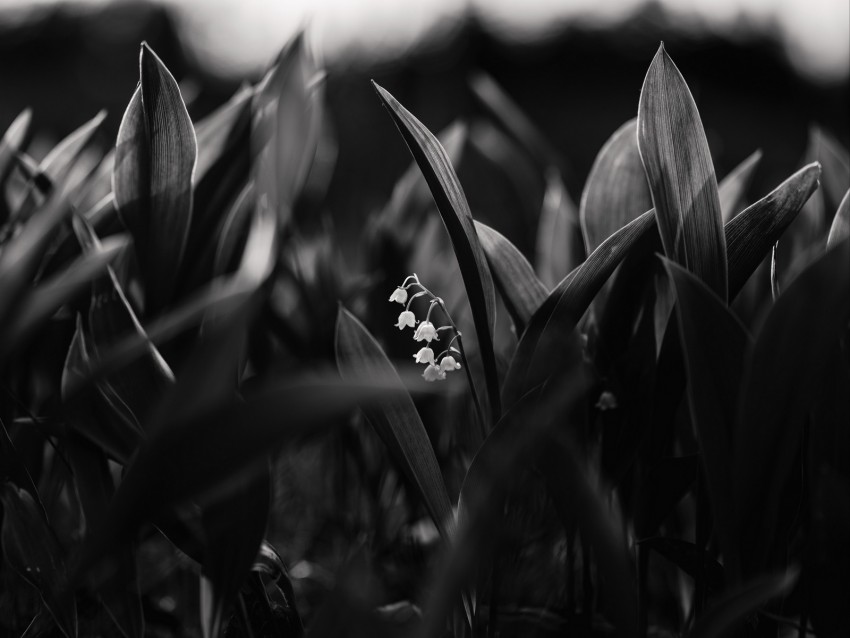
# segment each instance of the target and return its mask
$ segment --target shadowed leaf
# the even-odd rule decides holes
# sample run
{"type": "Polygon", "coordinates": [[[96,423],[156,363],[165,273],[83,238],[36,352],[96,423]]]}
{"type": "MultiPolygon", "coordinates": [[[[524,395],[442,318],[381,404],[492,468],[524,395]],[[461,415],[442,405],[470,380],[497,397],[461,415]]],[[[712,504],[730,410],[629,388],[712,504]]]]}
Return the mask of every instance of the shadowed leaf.
{"type": "Polygon", "coordinates": [[[822,179],[826,205],[833,209],[837,207],[844,194],[850,187],[850,153],[830,133],[819,126],[814,124],[809,131],[809,143],[811,155],[810,161],[818,161],[823,168],[823,175],[822,179]]]}
{"type": "Polygon", "coordinates": [[[541,382],[554,370],[566,362],[559,360],[558,354],[567,344],[575,326],[595,296],[634,243],[647,234],[655,232],[656,223],[653,211],[648,211],[604,241],[582,264],[560,282],[534,314],[520,340],[505,377],[503,388],[503,398],[505,405],[510,406],[528,389],[541,382]]]}
{"type": "Polygon", "coordinates": [[[850,234],[850,190],[848,190],[841,202],[832,223],[827,241],[827,249],[838,244],[850,234]]]}
{"type": "Polygon", "coordinates": [[[420,494],[436,526],[445,541],[450,541],[454,533],[455,524],[451,506],[435,455],[426,431],[413,402],[394,368],[374,338],[356,317],[341,307],[337,317],[335,346],[337,362],[342,378],[353,382],[365,379],[380,380],[397,389],[393,396],[372,407],[364,406],[364,412],[377,433],[387,446],[396,462],[415,485],[419,488],[420,494]]]}
{"type": "Polygon", "coordinates": [[[732,460],[732,480],[736,487],[735,498],[736,531],[742,552],[743,576],[754,574],[771,567],[785,555],[784,536],[790,523],[781,516],[783,489],[790,479],[806,419],[815,398],[829,353],[834,349],[850,318],[850,238],[845,238],[808,266],[781,294],[772,308],[758,334],[752,356],[742,381],[737,433],[732,460]]]}
{"type": "Polygon", "coordinates": [[[725,579],[723,566],[711,557],[709,553],[699,548],[693,543],[679,539],[666,537],[654,537],[640,541],[641,546],[654,550],[681,569],[695,580],[705,577],[710,591],[718,592],[723,588],[725,579]]]}
{"type": "Polygon", "coordinates": [[[493,342],[493,335],[495,327],[495,290],[484,252],[480,244],[466,198],[456,175],[443,148],[430,131],[410,113],[387,91],[373,82],[375,88],[405,141],[426,179],[452,243],[465,285],[483,361],[492,421],[497,421],[501,411],[498,379],[493,342]]]}
{"type": "Polygon", "coordinates": [[[123,117],[118,135],[113,176],[113,189],[118,213],[133,237],[144,280],[147,312],[158,312],[169,302],[176,286],[192,216],[193,196],[192,184],[197,156],[195,132],[175,79],[154,52],[143,42],[140,54],[140,84],[133,96],[123,117]]]}
{"type": "Polygon", "coordinates": [[[688,634],[688,638],[711,638],[726,635],[739,623],[764,604],[790,592],[797,579],[799,570],[793,569],[783,573],[760,577],[749,582],[735,591],[729,594],[705,611],[688,634]]]}
{"type": "Polygon", "coordinates": [[[816,164],[810,164],[794,174],[767,195],[750,206],[728,222],[724,229],[727,245],[729,288],[729,299],[733,299],[800,211],[807,200],[817,188],[820,167],[816,164]]]}
{"type": "MultiPolygon", "coordinates": [[[[6,131],[0,141],[0,185],[5,185],[10,172],[13,167],[16,154],[20,151],[28,132],[32,117],[31,109],[25,109],[15,119],[6,131]]],[[[0,200],[0,223],[5,223],[9,216],[6,200],[3,196],[0,200]]]]}
{"type": "Polygon", "coordinates": [[[596,157],[584,187],[580,207],[580,219],[586,248],[588,255],[613,233],[653,207],[652,199],[637,144],[637,121],[633,118],[621,126],[606,142],[596,157]]]}
{"type": "Polygon", "coordinates": [[[64,635],[70,638],[77,636],[77,611],[74,597],[67,589],[67,579],[61,546],[43,513],[29,493],[9,483],[5,483],[0,490],[0,500],[3,506],[2,537],[3,553],[7,564],[25,580],[39,591],[44,603],[64,635]]]}
{"type": "Polygon", "coordinates": [[[745,355],[753,344],[746,330],[728,309],[725,303],[690,273],[668,259],[662,258],[668,277],[675,288],[677,317],[688,382],[687,393],[691,418],[696,428],[702,452],[702,461],[706,471],[720,545],[727,561],[735,560],[729,514],[731,507],[732,486],[730,482],[729,461],[733,451],[732,440],[735,433],[735,421],[745,355]]]}
{"type": "Polygon", "coordinates": [[[482,247],[485,253],[497,287],[515,324],[517,335],[521,335],[533,314],[542,304],[548,295],[548,290],[537,277],[532,267],[522,254],[507,238],[483,223],[476,221],[475,226],[482,247]]]}
{"type": "Polygon", "coordinates": [[[762,157],[762,151],[759,149],[746,158],[719,183],[718,190],[723,222],[725,224],[740,212],[749,186],[762,157]]]}
{"type": "Polygon", "coordinates": [[[666,255],[698,276],[722,299],[727,300],[727,269],[726,246],[715,173],[701,120],[692,96],[681,74],[666,52],[662,43],[648,71],[641,92],[638,110],[638,147],[646,172],[658,221],[659,230],[666,255]]]}

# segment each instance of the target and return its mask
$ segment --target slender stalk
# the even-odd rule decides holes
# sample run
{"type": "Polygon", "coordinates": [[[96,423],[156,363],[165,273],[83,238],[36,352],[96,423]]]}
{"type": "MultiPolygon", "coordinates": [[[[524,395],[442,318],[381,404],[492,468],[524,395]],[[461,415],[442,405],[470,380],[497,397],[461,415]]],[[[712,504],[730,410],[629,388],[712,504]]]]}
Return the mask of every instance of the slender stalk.
{"type": "Polygon", "coordinates": [[[458,348],[464,369],[465,369],[468,382],[476,411],[481,443],[486,439],[487,434],[484,415],[480,401],[473,381],[471,369],[468,362],[462,342],[462,338],[459,332],[456,333],[458,348]]]}

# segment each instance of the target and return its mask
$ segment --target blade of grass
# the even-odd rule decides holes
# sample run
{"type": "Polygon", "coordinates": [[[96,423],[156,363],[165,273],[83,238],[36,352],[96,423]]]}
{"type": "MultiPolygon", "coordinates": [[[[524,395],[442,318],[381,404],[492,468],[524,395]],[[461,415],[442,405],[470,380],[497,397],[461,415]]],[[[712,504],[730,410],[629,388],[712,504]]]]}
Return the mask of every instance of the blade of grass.
{"type": "Polygon", "coordinates": [[[466,198],[456,174],[449,161],[445,151],[433,134],[395,99],[390,93],[373,82],[375,88],[425,177],[451,240],[458,261],[471,308],[484,370],[492,422],[496,423],[501,412],[498,377],[493,342],[493,335],[495,328],[495,290],[484,252],[480,244],[466,198]]]}
{"type": "Polygon", "coordinates": [[[637,123],[638,149],[646,171],[665,255],[697,275],[722,299],[727,300],[727,252],[715,174],[705,134],[695,102],[681,74],[666,52],[662,43],[647,73],[640,96],[637,123]]]}

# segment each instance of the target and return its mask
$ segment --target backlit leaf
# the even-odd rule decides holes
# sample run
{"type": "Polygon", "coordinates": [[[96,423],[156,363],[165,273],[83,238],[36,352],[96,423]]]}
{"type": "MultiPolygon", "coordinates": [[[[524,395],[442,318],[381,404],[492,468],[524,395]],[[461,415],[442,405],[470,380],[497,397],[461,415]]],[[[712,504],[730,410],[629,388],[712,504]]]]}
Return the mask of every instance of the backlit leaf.
{"type": "Polygon", "coordinates": [[[704,130],[693,98],[681,74],[666,52],[662,43],[648,70],[641,93],[638,110],[638,147],[645,169],[658,221],[659,230],[666,255],[698,276],[722,299],[727,300],[727,268],[726,247],[716,178],[704,130]]]}
{"type": "Polygon", "coordinates": [[[850,234],[850,190],[848,190],[841,202],[832,223],[827,241],[827,249],[839,243],[850,234]]]}
{"type": "Polygon", "coordinates": [[[537,269],[543,284],[550,287],[555,285],[581,262],[584,258],[580,237],[580,230],[578,222],[578,212],[567,191],[556,169],[552,168],[546,172],[546,188],[538,226],[536,248],[536,259],[537,269]]]}
{"type": "Polygon", "coordinates": [[[637,121],[633,118],[621,126],[606,142],[597,155],[584,186],[579,212],[586,250],[589,254],[613,233],[653,207],[652,199],[637,144],[637,121]]]}
{"type": "Polygon", "coordinates": [[[476,221],[475,226],[482,247],[486,255],[496,285],[515,324],[517,335],[521,335],[533,314],[542,304],[548,295],[548,290],[537,277],[532,267],[519,250],[504,236],[483,223],[476,221]]]}

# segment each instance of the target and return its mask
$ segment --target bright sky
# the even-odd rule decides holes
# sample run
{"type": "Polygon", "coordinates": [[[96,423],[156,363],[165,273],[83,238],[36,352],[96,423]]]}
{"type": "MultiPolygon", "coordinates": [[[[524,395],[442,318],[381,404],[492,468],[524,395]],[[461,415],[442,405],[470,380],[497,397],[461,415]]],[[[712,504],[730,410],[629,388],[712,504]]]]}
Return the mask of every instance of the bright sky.
{"type": "MultiPolygon", "coordinates": [[[[459,17],[474,14],[495,33],[514,38],[534,38],[550,30],[560,22],[579,19],[592,24],[613,24],[645,4],[647,0],[417,0],[410,2],[402,0],[158,0],[174,9],[186,31],[187,43],[225,73],[242,74],[262,68],[272,59],[289,35],[301,25],[307,25],[308,38],[316,52],[329,62],[363,59],[360,56],[391,57],[448,27],[459,17]]],[[[776,31],[792,62],[808,76],[845,80],[850,72],[850,2],[846,0],[659,0],[660,5],[687,25],[731,35],[746,35],[747,31],[776,31]]],[[[0,11],[37,5],[55,4],[57,0],[0,0],[0,11]]],[[[102,4],[111,0],[75,0],[77,4],[102,4]]]]}

